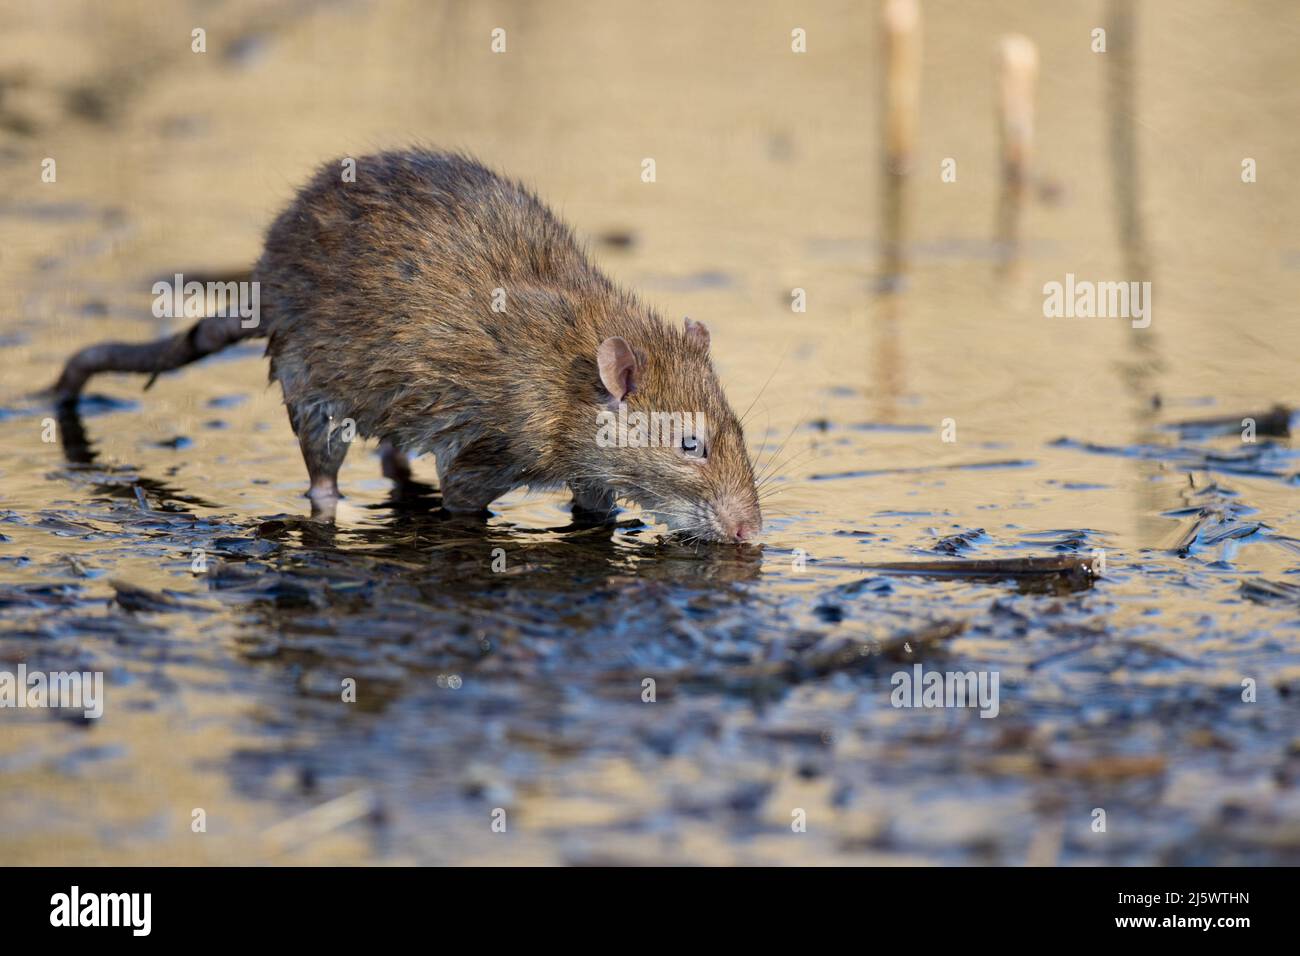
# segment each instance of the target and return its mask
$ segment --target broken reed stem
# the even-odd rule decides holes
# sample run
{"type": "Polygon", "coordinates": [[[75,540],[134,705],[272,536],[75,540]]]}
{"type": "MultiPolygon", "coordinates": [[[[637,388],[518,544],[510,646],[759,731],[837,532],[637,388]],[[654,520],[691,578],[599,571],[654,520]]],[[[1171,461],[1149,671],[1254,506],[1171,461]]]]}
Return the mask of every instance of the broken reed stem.
{"type": "Polygon", "coordinates": [[[1003,37],[999,44],[999,109],[1004,181],[1006,186],[1019,191],[1027,181],[1033,151],[1035,90],[1039,66],[1038,50],[1032,40],[1020,34],[1010,34],[1003,37]]]}
{"type": "Polygon", "coordinates": [[[882,30],[884,39],[885,81],[885,156],[887,173],[897,176],[906,175],[912,163],[918,122],[921,52],[920,10],[918,0],[884,0],[882,7],[882,30]]]}
{"type": "Polygon", "coordinates": [[[881,7],[884,69],[883,88],[883,176],[882,215],[883,253],[881,291],[892,292],[899,288],[905,267],[903,247],[905,233],[904,212],[904,184],[913,161],[918,121],[921,48],[919,0],[884,0],[881,7]]]}
{"type": "Polygon", "coordinates": [[[1033,147],[1035,86],[1038,70],[1038,54],[1035,44],[1022,34],[1008,34],[1000,40],[997,53],[999,129],[1003,175],[998,213],[997,236],[1000,253],[995,270],[1006,278],[1019,272],[1019,241],[1021,212],[1025,190],[1028,183],[1033,147]]]}

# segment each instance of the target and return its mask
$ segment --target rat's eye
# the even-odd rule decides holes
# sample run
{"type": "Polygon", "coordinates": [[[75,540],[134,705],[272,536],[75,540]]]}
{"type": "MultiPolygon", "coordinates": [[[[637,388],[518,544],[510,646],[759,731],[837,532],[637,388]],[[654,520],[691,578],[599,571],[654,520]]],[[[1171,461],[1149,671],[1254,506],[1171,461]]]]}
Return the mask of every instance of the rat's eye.
{"type": "Polygon", "coordinates": [[[693,436],[683,436],[680,447],[682,452],[688,457],[700,459],[707,459],[707,451],[704,441],[693,436]]]}

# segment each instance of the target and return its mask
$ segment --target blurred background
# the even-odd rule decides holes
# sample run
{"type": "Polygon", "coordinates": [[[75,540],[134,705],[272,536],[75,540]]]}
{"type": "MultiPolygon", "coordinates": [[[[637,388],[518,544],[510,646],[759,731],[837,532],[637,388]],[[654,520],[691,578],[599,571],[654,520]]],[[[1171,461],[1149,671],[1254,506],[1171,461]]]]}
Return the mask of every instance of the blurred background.
{"type": "Polygon", "coordinates": [[[1296,241],[1300,9],[1288,1],[920,2],[919,28],[889,42],[881,3],[289,1],[154,2],[0,2],[0,663],[104,669],[110,702],[100,722],[0,711],[0,863],[520,862],[875,863],[1298,862],[1300,742],[1292,695],[1300,690],[1296,454],[1285,431],[1243,444],[1238,429],[1178,428],[1187,419],[1255,416],[1296,402],[1300,244],[1296,241]],[[155,279],[246,271],[271,220],[319,164],[410,143],[462,149],[530,185],[577,229],[602,267],[678,322],[686,314],[711,326],[715,361],[757,458],[779,476],[761,554],[678,554],[633,520],[597,541],[571,531],[560,496],[511,494],[477,531],[393,508],[374,453],[349,456],[337,535],[301,528],[303,464],[256,343],[160,379],[146,396],[132,377],[96,379],[81,409],[85,433],[42,442],[42,389],[73,350],[101,339],[149,340],[180,327],[150,314],[155,279]],[[1000,718],[889,708],[889,665],[841,649],[891,647],[937,626],[949,637],[900,657],[1002,673],[1000,718]],[[879,576],[866,562],[1088,554],[1105,550],[1109,577],[1084,593],[1031,595],[1012,584],[879,576]],[[1003,160],[1000,43],[1014,33],[1034,43],[1032,158],[1009,187],[1003,160]],[[1152,323],[1043,317],[1043,285],[1079,280],[1152,282],[1152,323]],[[903,175],[887,154],[891,65],[918,85],[903,175]],[[512,571],[504,583],[486,565],[491,547],[505,547],[512,571]],[[355,708],[336,700],[344,676],[365,688],[355,708]],[[214,572],[192,572],[195,548],[212,556],[214,572]],[[507,835],[489,829],[494,808],[511,816],[507,835]],[[641,701],[643,678],[658,680],[659,701],[641,701]],[[1092,829],[1094,808],[1108,808],[1110,832],[1092,829]],[[1243,678],[1259,682],[1258,701],[1241,701],[1243,678]],[[791,833],[793,809],[807,811],[807,833],[791,833]]]}

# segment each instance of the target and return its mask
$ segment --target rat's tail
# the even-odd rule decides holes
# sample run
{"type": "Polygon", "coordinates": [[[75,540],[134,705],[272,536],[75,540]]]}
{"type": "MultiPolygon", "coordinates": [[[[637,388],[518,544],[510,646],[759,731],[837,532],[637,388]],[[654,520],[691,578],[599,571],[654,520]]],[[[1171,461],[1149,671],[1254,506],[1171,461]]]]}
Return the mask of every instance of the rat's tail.
{"type": "Polygon", "coordinates": [[[173,336],[147,343],[104,342],[82,349],[68,360],[58,381],[50,391],[58,404],[74,403],[84,385],[93,375],[103,372],[126,372],[149,373],[151,377],[144,387],[149,388],[160,373],[178,368],[221,350],[241,340],[266,336],[266,327],[261,321],[253,328],[246,328],[240,315],[208,317],[200,320],[188,329],[173,336]]]}

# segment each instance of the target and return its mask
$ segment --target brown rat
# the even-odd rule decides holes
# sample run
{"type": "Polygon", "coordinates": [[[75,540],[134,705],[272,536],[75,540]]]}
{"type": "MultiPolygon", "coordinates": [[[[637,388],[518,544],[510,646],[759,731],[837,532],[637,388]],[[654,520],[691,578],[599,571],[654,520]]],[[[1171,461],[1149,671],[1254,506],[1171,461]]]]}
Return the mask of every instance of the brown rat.
{"type": "Polygon", "coordinates": [[[358,434],[383,441],[384,474],[401,481],[410,476],[406,454],[435,453],[445,508],[478,512],[517,486],[572,489],[575,509],[608,517],[617,499],[631,500],[691,539],[744,542],[758,536],[762,516],[741,426],[725,397],[709,358],[709,334],[699,322],[673,327],[591,265],[571,233],[531,192],[464,156],[411,149],[358,159],[355,181],[343,181],[338,162],[323,167],[272,225],[252,278],[260,284],[261,315],[257,328],[243,328],[238,316],[208,318],[170,339],[136,345],[109,343],[85,349],[70,360],[55,390],[61,401],[73,401],[89,376],[102,371],[165,372],[245,338],[267,336],[272,379],[278,381],[309,472],[313,511],[331,517],[339,494],[336,477],[349,445],[341,437],[349,419],[358,434]],[[636,427],[649,419],[663,422],[663,430],[636,427]]]}

